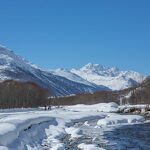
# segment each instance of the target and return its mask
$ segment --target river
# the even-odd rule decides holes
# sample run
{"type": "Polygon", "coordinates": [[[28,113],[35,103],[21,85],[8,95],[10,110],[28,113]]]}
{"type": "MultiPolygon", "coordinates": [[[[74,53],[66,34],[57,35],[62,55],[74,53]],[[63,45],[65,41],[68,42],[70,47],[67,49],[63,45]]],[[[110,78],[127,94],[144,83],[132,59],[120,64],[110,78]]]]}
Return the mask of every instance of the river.
{"type": "Polygon", "coordinates": [[[74,127],[77,128],[79,128],[82,132],[83,137],[71,139],[69,135],[65,135],[67,136],[63,139],[62,140],[65,144],[66,145],[66,149],[71,150],[78,150],[77,145],[81,144],[79,143],[94,144],[98,146],[98,147],[103,148],[107,150],[150,150],[150,123],[146,123],[127,125],[123,125],[99,127],[97,125],[97,119],[88,121],[84,122],[81,122],[75,123],[74,127]]]}

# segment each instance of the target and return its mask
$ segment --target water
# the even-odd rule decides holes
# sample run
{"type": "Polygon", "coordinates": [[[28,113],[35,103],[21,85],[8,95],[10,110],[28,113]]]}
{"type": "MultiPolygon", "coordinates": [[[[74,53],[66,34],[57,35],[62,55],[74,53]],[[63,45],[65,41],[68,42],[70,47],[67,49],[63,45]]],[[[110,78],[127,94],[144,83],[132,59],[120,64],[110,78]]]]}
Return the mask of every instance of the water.
{"type": "Polygon", "coordinates": [[[85,125],[84,122],[80,122],[75,124],[74,127],[79,128],[82,130],[83,136],[80,138],[78,138],[71,140],[68,134],[64,140],[63,138],[63,141],[66,145],[66,149],[74,150],[78,150],[77,145],[81,143],[94,144],[98,146],[107,150],[150,150],[150,123],[136,124],[132,125],[114,126],[108,126],[107,128],[99,127],[96,126],[98,120],[92,120],[87,122],[90,125],[85,125]]]}
{"type": "Polygon", "coordinates": [[[112,131],[108,131],[104,132],[104,139],[109,141],[110,143],[110,145],[108,147],[114,150],[116,149],[121,150],[130,150],[128,149],[135,150],[150,150],[150,123],[146,123],[144,124],[139,124],[131,125],[121,126],[116,128],[112,131]]]}

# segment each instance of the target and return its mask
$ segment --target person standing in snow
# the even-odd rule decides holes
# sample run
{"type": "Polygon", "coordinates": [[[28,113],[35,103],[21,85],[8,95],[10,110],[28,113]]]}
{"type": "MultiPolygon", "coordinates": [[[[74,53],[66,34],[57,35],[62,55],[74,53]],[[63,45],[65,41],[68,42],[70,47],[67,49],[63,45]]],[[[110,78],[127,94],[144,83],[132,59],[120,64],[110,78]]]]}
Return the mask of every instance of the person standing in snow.
{"type": "Polygon", "coordinates": [[[48,110],[51,110],[51,106],[48,106],[48,110]]]}

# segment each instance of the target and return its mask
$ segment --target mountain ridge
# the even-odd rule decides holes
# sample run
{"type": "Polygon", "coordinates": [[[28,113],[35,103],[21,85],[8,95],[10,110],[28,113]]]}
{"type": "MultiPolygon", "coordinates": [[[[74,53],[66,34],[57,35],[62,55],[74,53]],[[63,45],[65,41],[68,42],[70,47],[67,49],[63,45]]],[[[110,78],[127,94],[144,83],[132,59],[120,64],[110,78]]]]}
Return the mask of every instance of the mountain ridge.
{"type": "Polygon", "coordinates": [[[54,94],[55,95],[60,95],[58,96],[66,95],[82,93],[90,92],[91,93],[100,90],[108,90],[106,91],[115,90],[120,90],[132,87],[137,85],[146,79],[147,77],[139,73],[132,71],[121,71],[119,68],[115,67],[110,67],[104,66],[97,64],[89,63],[81,68],[79,69],[73,69],[69,70],[63,69],[50,70],[44,69],[38,66],[27,61],[21,57],[17,55],[12,51],[9,49],[5,47],[0,45],[0,81],[5,81],[3,80],[11,79],[25,81],[31,81],[35,82],[41,86],[50,89],[54,94]]]}
{"type": "Polygon", "coordinates": [[[140,83],[144,81],[147,77],[137,72],[133,71],[122,71],[116,67],[112,67],[112,68],[104,66],[97,64],[88,63],[88,64],[79,69],[72,69],[71,72],[78,75],[79,76],[88,81],[97,85],[103,85],[110,88],[110,89],[115,90],[119,90],[131,87],[140,83]]]}
{"type": "Polygon", "coordinates": [[[49,72],[48,70],[44,69],[41,68],[27,61],[21,57],[15,54],[14,52],[7,48],[3,46],[0,46],[0,81],[9,80],[9,79],[25,81],[31,81],[36,83],[42,87],[44,88],[48,88],[53,94],[54,95],[61,96],[73,94],[93,92],[95,91],[104,89],[102,85],[102,87],[98,86],[92,86],[81,83],[75,82],[68,79],[64,77],[55,75],[49,72]]]}

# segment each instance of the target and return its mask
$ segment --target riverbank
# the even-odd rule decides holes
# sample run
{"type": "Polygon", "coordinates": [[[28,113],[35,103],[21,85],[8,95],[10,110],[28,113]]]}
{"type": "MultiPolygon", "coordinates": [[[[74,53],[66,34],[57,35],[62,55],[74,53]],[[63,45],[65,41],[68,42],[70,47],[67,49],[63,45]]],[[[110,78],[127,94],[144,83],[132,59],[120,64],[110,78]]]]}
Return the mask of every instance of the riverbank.
{"type": "Polygon", "coordinates": [[[147,105],[125,105],[119,106],[119,108],[117,112],[119,113],[126,114],[132,114],[141,115],[147,118],[148,120],[150,117],[150,105],[146,104],[147,105]]]}
{"type": "Polygon", "coordinates": [[[120,107],[115,103],[99,103],[101,104],[89,105],[83,105],[65,106],[60,108],[54,107],[50,110],[45,111],[44,108],[34,109],[28,109],[4,110],[0,112],[0,150],[34,150],[63,150],[67,149],[67,141],[73,141],[68,145],[76,143],[76,149],[89,150],[98,150],[105,149],[104,144],[101,140],[104,140],[106,136],[105,133],[109,130],[110,132],[117,127],[128,125],[134,126],[135,124],[146,123],[144,116],[135,115],[121,114],[117,113],[120,107]],[[64,141],[67,136],[68,140],[64,141]],[[98,144],[96,142],[98,138],[98,144]],[[75,142],[76,140],[79,142],[75,142]]]}

